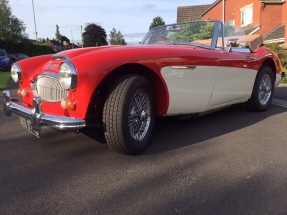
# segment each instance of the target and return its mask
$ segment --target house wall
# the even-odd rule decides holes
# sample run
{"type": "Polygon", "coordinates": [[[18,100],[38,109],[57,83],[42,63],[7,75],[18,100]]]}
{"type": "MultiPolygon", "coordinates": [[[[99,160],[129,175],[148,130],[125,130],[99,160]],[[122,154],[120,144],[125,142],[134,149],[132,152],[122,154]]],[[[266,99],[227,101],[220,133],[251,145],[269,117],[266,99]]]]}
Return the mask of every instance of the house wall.
{"type": "MultiPolygon", "coordinates": [[[[222,20],[223,14],[222,16],[223,5],[221,0],[217,5],[216,5],[210,10],[205,14],[202,17],[202,19],[215,19],[222,20]]],[[[226,13],[225,14],[225,21],[232,19],[233,19],[233,15],[231,18],[229,13],[226,13]],[[229,15],[227,16],[226,16],[227,14],[229,15]]],[[[227,4],[227,1],[230,2],[234,2],[238,0],[227,0],[225,2],[225,7],[229,7],[230,4],[227,4]]],[[[229,11],[231,9],[229,8],[228,8],[229,11]]],[[[227,8],[226,10],[224,11],[227,11],[227,8]]]]}
{"type": "MultiPolygon", "coordinates": [[[[261,5],[260,1],[248,0],[225,0],[225,20],[223,21],[227,22],[229,20],[235,20],[235,25],[240,26],[241,24],[241,13],[240,8],[241,8],[247,5],[253,4],[253,25],[258,25],[260,22],[260,11],[261,5]]],[[[217,5],[212,8],[212,9],[202,16],[203,19],[209,19],[207,18],[213,19],[217,19],[222,20],[222,17],[223,3],[221,0],[217,5]]]]}
{"type": "MultiPolygon", "coordinates": [[[[269,32],[281,23],[282,23],[282,14],[284,14],[284,19],[287,23],[287,3],[284,4],[284,8],[282,11],[282,4],[266,4],[262,3],[258,0],[257,1],[251,0],[225,0],[225,23],[229,20],[235,20],[235,26],[241,26],[241,11],[240,9],[248,5],[253,4],[253,15],[252,24],[253,26],[260,25],[261,29],[255,33],[261,33],[263,36],[269,32]]],[[[202,16],[202,19],[217,19],[222,20],[222,16],[223,4],[221,0],[217,5],[215,5],[212,9],[202,16]]],[[[287,28],[284,29],[287,31],[287,28]]]]}
{"type": "Polygon", "coordinates": [[[257,32],[264,36],[274,28],[280,24],[282,23],[282,4],[264,4],[262,3],[260,16],[261,24],[261,29],[257,32]]]}

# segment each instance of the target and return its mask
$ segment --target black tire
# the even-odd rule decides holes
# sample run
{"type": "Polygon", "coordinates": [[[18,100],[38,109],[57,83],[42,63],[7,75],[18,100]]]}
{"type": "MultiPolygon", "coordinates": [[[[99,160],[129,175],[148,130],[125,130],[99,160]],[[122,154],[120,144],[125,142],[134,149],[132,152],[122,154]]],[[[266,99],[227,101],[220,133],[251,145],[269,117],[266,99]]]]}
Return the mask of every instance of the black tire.
{"type": "Polygon", "coordinates": [[[271,103],[274,91],[274,76],[271,68],[269,67],[263,67],[259,72],[256,78],[253,89],[251,97],[246,103],[247,106],[250,110],[260,112],[267,110],[271,103]]]}
{"type": "Polygon", "coordinates": [[[118,79],[112,86],[108,94],[104,107],[103,114],[104,132],[107,143],[112,150],[122,154],[134,155],[138,154],[144,150],[148,144],[152,133],[155,118],[154,107],[154,101],[153,96],[149,82],[146,78],[140,75],[125,75],[118,79]],[[136,104],[134,99],[138,99],[136,104]]]}

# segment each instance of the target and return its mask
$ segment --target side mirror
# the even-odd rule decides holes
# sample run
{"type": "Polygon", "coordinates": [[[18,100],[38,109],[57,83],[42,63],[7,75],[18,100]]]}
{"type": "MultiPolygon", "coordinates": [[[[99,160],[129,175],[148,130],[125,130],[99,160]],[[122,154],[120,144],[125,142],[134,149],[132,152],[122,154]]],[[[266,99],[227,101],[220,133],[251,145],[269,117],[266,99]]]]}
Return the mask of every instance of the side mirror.
{"type": "Polygon", "coordinates": [[[237,41],[240,41],[236,38],[234,39],[228,39],[227,42],[226,46],[228,47],[232,46],[230,47],[239,47],[239,42],[237,41]]]}

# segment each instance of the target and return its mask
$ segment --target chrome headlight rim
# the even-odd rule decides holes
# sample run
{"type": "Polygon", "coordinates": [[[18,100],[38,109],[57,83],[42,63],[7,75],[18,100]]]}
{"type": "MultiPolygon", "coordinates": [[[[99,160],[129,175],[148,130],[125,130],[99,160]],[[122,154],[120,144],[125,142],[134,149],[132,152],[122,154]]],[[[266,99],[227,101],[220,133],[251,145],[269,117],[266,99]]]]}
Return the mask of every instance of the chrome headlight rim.
{"type": "Polygon", "coordinates": [[[15,83],[20,82],[18,83],[22,83],[22,71],[20,65],[16,62],[12,64],[11,69],[11,77],[15,83]]]}
{"type": "Polygon", "coordinates": [[[77,71],[73,63],[69,60],[64,60],[66,61],[62,62],[59,68],[59,73],[58,71],[59,77],[59,81],[64,89],[67,90],[75,90],[75,89],[77,85],[77,71]],[[64,77],[67,76],[69,77],[64,77]],[[68,67],[68,71],[67,69],[68,67]]]}

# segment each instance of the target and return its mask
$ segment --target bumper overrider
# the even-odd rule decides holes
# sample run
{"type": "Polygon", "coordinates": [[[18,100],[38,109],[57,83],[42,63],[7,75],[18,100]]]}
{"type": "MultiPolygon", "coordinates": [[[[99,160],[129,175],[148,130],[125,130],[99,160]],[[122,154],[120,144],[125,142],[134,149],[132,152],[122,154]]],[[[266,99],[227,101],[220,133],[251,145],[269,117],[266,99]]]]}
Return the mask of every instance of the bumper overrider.
{"type": "Polygon", "coordinates": [[[18,100],[14,99],[11,100],[10,91],[6,89],[3,93],[4,97],[3,110],[7,116],[11,116],[12,112],[18,115],[31,120],[31,124],[34,131],[40,131],[42,126],[47,126],[57,130],[65,131],[69,131],[78,130],[86,126],[85,120],[74,118],[62,116],[58,116],[49,114],[42,113],[41,102],[41,98],[37,97],[33,98],[33,107],[31,108],[19,102],[18,100]]]}

